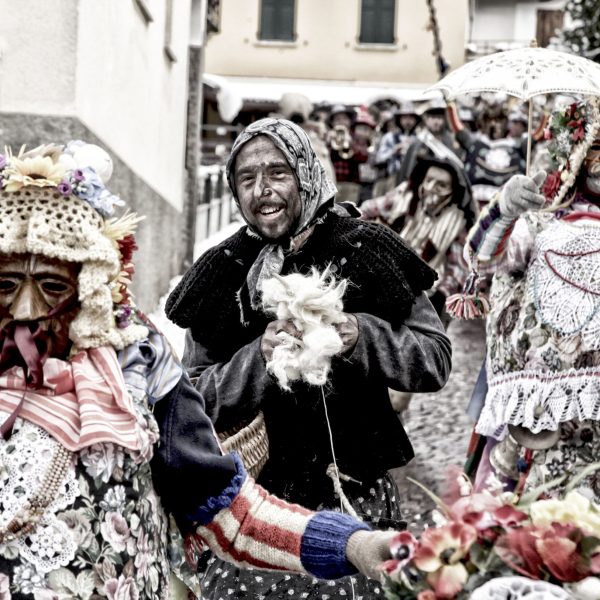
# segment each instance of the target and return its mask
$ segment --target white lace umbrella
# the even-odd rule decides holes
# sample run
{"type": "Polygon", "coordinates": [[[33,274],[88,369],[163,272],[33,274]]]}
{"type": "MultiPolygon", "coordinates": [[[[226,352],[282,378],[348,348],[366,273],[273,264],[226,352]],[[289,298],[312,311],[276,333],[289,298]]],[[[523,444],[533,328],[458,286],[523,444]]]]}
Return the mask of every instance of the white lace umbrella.
{"type": "Polygon", "coordinates": [[[600,96],[600,64],[584,58],[570,54],[537,47],[527,47],[495,53],[472,61],[453,71],[425,92],[438,91],[442,92],[447,100],[451,100],[462,94],[486,92],[503,92],[529,102],[529,115],[527,163],[527,172],[529,167],[531,135],[532,105],[531,98],[536,95],[562,93],[586,96],[600,96]]]}

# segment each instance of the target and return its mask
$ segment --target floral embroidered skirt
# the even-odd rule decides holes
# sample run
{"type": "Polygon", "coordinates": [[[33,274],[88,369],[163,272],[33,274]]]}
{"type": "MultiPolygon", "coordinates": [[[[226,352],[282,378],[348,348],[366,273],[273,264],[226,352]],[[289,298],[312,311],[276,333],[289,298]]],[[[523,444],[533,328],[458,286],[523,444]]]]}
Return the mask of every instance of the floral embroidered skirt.
{"type": "MultiPolygon", "coordinates": [[[[531,471],[528,477],[526,487],[531,489],[543,483],[551,481],[567,474],[567,481],[548,492],[550,496],[560,496],[569,480],[580,474],[593,463],[600,461],[600,421],[569,421],[561,425],[561,435],[559,441],[550,449],[536,453],[531,471]]],[[[600,504],[600,469],[587,474],[576,486],[579,492],[600,504]]]]}
{"type": "MultiPolygon", "coordinates": [[[[579,421],[573,420],[561,424],[561,431],[559,440],[550,448],[534,452],[533,456],[532,465],[525,483],[524,492],[567,475],[565,482],[546,491],[546,495],[554,497],[560,497],[569,481],[581,474],[584,470],[600,460],[600,421],[579,421]]],[[[587,497],[600,504],[600,470],[592,471],[577,483],[576,488],[587,497]]],[[[485,481],[488,475],[494,471],[489,459],[489,455],[496,441],[491,438],[487,438],[487,443],[476,472],[476,488],[485,487],[485,481]]]]}
{"type": "MultiPolygon", "coordinates": [[[[296,599],[317,600],[332,600],[346,597],[350,600],[367,600],[373,598],[384,598],[384,592],[380,583],[369,579],[359,574],[335,580],[320,580],[307,576],[249,569],[239,569],[206,552],[206,569],[202,584],[202,600],[229,600],[245,598],[276,600],[292,600],[296,599]]],[[[343,484],[344,490],[352,506],[361,519],[378,529],[405,529],[406,523],[401,520],[399,505],[399,493],[395,483],[390,475],[386,475],[371,485],[343,484]]],[[[339,507],[319,507],[339,511],[339,507]]]]}

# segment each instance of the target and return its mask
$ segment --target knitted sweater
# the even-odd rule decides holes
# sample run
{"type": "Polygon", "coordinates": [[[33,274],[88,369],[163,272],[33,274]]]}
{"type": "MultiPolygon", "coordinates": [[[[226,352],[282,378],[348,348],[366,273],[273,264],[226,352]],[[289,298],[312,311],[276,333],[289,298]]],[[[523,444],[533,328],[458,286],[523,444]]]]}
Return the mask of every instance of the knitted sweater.
{"type": "Polygon", "coordinates": [[[301,507],[287,503],[270,494],[248,477],[240,460],[236,455],[223,455],[213,428],[204,410],[203,400],[185,375],[168,395],[153,406],[161,436],[153,462],[153,480],[166,510],[174,516],[182,532],[187,535],[188,541],[197,536],[217,554],[229,562],[244,566],[252,566],[264,569],[294,571],[324,578],[337,578],[357,571],[347,560],[345,552],[349,535],[360,529],[369,529],[366,525],[345,515],[327,512],[314,513],[301,507]]]}
{"type": "Polygon", "coordinates": [[[516,221],[503,217],[494,201],[470,234],[470,246],[478,257],[493,260],[496,268],[491,294],[491,310],[487,325],[487,355],[488,391],[477,426],[478,433],[503,438],[506,424],[523,425],[535,433],[544,430],[556,430],[563,421],[597,419],[600,414],[600,308],[595,274],[600,267],[600,228],[597,221],[583,216],[599,209],[588,203],[575,203],[559,217],[549,213],[529,212],[516,221]],[[582,212],[581,218],[570,220],[569,215],[582,212]]]}

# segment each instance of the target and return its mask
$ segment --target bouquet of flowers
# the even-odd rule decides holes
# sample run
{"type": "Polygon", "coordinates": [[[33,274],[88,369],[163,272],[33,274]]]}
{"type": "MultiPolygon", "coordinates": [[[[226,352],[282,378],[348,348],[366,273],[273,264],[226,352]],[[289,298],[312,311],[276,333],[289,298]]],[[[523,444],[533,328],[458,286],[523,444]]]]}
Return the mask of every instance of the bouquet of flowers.
{"type": "Polygon", "coordinates": [[[504,492],[500,486],[474,494],[467,480],[462,476],[460,490],[452,502],[445,503],[431,494],[440,508],[434,514],[435,525],[426,529],[418,538],[408,531],[400,532],[391,543],[392,559],[384,563],[385,589],[388,600],[424,600],[467,599],[474,590],[492,579],[518,575],[534,580],[542,580],[568,589],[572,597],[586,600],[600,597],[600,508],[579,492],[571,489],[563,499],[537,499],[541,493],[534,491],[518,500],[511,492],[504,492]]]}

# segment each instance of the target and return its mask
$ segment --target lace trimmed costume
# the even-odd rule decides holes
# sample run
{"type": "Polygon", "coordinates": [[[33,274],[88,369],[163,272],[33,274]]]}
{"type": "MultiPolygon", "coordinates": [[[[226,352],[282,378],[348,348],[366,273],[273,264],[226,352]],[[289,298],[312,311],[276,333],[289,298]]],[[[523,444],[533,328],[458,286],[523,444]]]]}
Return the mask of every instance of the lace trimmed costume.
{"type": "MultiPolygon", "coordinates": [[[[577,472],[595,460],[592,449],[598,445],[600,411],[600,221],[587,215],[599,212],[596,206],[583,202],[576,202],[559,218],[549,213],[525,213],[516,223],[509,238],[505,233],[513,227],[499,214],[471,232],[471,248],[490,254],[497,268],[490,296],[491,309],[487,325],[487,365],[488,389],[484,406],[476,426],[476,432],[497,440],[505,439],[508,424],[523,426],[535,433],[561,430],[560,439],[552,448],[537,453],[527,485],[551,479],[568,471],[577,472]]],[[[591,475],[586,483],[599,498],[600,486],[591,475]]],[[[494,215],[494,203],[487,215],[494,215]]]]}
{"type": "MultiPolygon", "coordinates": [[[[142,443],[136,451],[115,443],[101,441],[71,453],[55,438],[39,426],[21,418],[17,418],[10,437],[0,441],[0,527],[2,538],[0,545],[0,584],[5,584],[14,598],[76,598],[109,597],[161,599],[168,598],[170,566],[167,553],[168,521],[153,486],[150,465],[152,447],[159,438],[158,426],[148,404],[148,383],[144,387],[144,392],[131,386],[132,380],[126,371],[127,388],[133,401],[133,411],[142,443]],[[9,524],[40,491],[48,474],[54,472],[56,492],[34,528],[27,533],[12,537],[6,534],[9,524]],[[56,469],[56,456],[65,455],[63,470],[56,469]]],[[[0,419],[3,423],[9,413],[1,411],[0,419]]]]}

